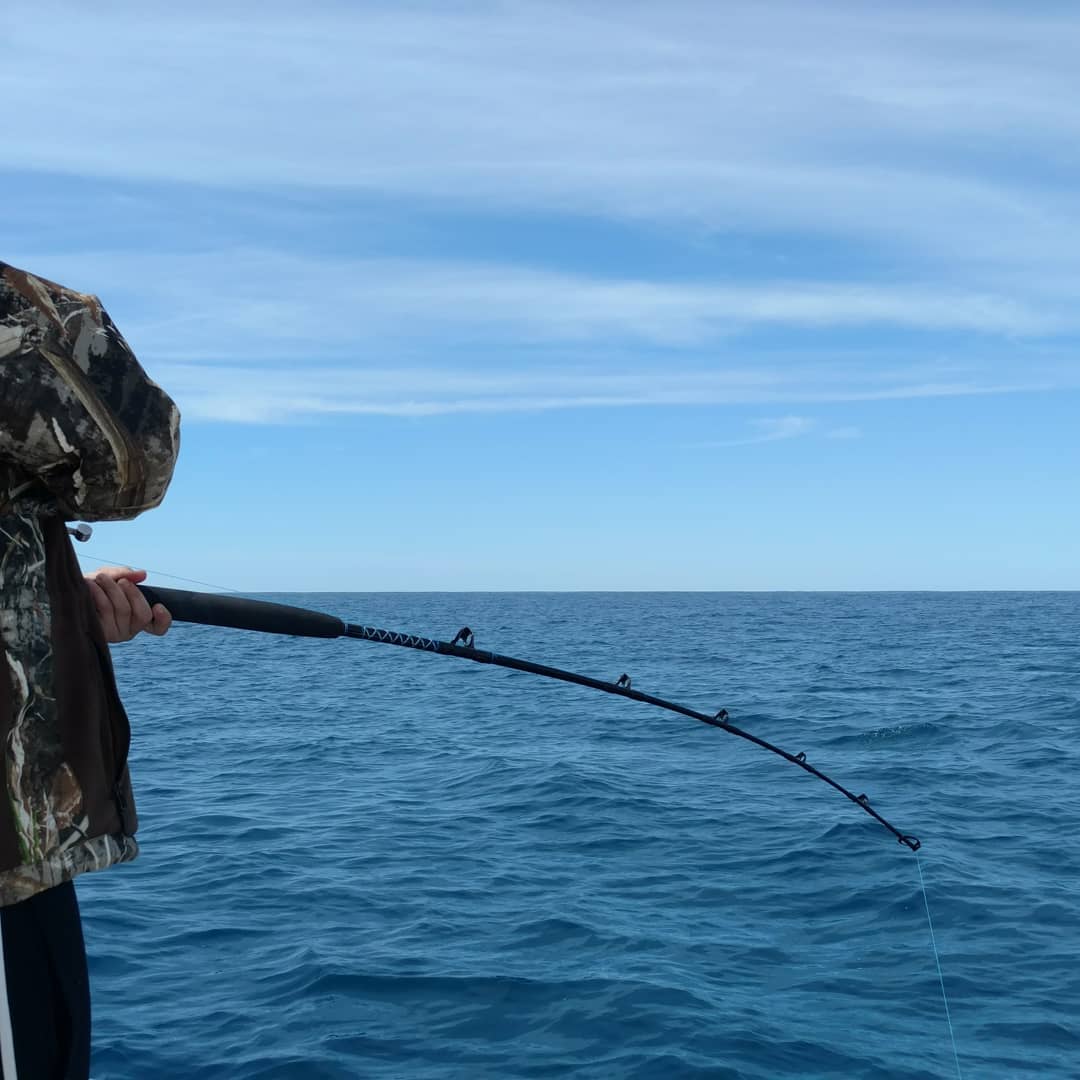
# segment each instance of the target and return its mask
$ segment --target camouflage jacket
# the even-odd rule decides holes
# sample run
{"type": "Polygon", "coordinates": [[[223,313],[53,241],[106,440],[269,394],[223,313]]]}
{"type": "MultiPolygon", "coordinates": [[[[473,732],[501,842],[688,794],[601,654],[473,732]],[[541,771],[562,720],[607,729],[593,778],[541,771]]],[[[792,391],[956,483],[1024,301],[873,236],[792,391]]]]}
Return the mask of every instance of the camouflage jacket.
{"type": "Polygon", "coordinates": [[[160,502],[170,481],[178,447],[179,414],[171,400],[147,377],[98,300],[0,263],[0,743],[3,773],[0,788],[0,908],[81,874],[135,857],[135,819],[126,762],[130,732],[116,689],[107,645],[64,524],[71,519],[110,520],[130,518],[160,502]]]}

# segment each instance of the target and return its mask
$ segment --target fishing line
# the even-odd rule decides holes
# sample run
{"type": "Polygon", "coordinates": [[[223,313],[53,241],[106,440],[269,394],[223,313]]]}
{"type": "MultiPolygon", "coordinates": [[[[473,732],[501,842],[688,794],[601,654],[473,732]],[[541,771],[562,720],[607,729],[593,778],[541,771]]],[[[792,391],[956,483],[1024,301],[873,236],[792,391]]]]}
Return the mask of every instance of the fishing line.
{"type": "Polygon", "coordinates": [[[954,1058],[958,1080],[962,1080],[962,1076],[955,1035],[943,975],[942,968],[929,906],[927,891],[920,858],[916,849],[916,862],[918,867],[919,877],[929,927],[931,944],[936,966],[954,1058]]]}
{"type": "MultiPolygon", "coordinates": [[[[148,574],[183,582],[220,590],[223,593],[233,594],[240,591],[215,584],[166,573],[150,568],[144,568],[148,574]]],[[[125,562],[101,558],[80,552],[78,557],[89,559],[103,565],[126,566],[125,562]]]]}
{"type": "Polygon", "coordinates": [[[632,688],[631,678],[625,673],[612,683],[561,669],[476,648],[472,631],[464,626],[451,642],[396,631],[345,623],[336,617],[312,610],[232,596],[144,586],[139,587],[151,605],[161,603],[170,611],[173,620],[271,633],[324,638],[346,637],[451,656],[533,674],[586,687],[665,709],[726,731],[782,757],[835,789],[890,831],[900,843],[917,852],[921,841],[900,831],[873,808],[867,795],[854,793],[809,763],[804,752],[793,754],[733,724],[726,708],[710,715],[632,688]]]}
{"type": "MultiPolygon", "coordinates": [[[[200,585],[210,588],[217,589],[225,593],[235,593],[239,591],[216,584],[166,573],[148,568],[144,568],[148,574],[164,577],[173,580],[200,585]]],[[[93,527],[86,523],[79,523],[73,526],[68,526],[67,531],[77,542],[86,543],[93,535],[93,527]]],[[[103,565],[126,566],[125,562],[100,558],[89,554],[82,554],[79,558],[87,558],[103,565]]]]}

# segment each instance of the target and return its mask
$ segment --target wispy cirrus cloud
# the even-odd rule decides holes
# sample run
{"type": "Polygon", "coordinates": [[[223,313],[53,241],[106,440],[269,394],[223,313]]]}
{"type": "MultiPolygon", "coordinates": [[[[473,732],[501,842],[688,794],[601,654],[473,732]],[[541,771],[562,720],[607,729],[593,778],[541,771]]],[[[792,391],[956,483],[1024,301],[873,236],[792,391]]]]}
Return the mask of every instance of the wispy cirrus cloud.
{"type": "Polygon", "coordinates": [[[694,449],[712,449],[745,446],[787,440],[806,435],[817,428],[817,421],[812,418],[801,416],[785,416],[779,417],[754,419],[748,422],[750,434],[740,437],[723,440],[713,440],[692,444],[694,449]]]}
{"type": "MultiPolygon", "coordinates": [[[[665,368],[631,371],[567,370],[535,372],[447,369],[324,368],[254,369],[250,367],[164,362],[152,370],[177,399],[187,419],[258,423],[284,423],[322,416],[371,415],[422,417],[436,415],[529,412],[595,408],[690,407],[740,405],[814,404],[968,396],[1024,392],[1046,388],[1038,384],[994,384],[972,372],[967,380],[933,381],[920,369],[860,372],[848,370],[841,379],[834,367],[811,367],[803,369],[725,366],[713,371],[675,371],[665,368]]],[[[722,445],[790,438],[812,431],[815,421],[797,416],[761,420],[751,436],[722,445]]]]}
{"type": "Polygon", "coordinates": [[[104,194],[122,224],[125,199],[163,200],[201,255],[169,248],[170,234],[105,252],[80,243],[80,211],[71,207],[49,250],[7,251],[4,257],[100,294],[150,367],[175,379],[189,416],[257,421],[344,412],[396,414],[744,402],[799,409],[803,403],[1015,392],[1076,385],[1076,364],[1062,344],[1080,330],[1073,287],[1080,279],[1080,195],[1076,195],[1080,19],[1000,7],[979,13],[919,3],[881,18],[850,4],[673,3],[662,7],[566,3],[363,5],[265,3],[258,21],[204,1],[135,21],[120,7],[59,4],[67,33],[47,32],[58,13],[15,0],[0,13],[0,94],[28,105],[8,113],[3,168],[123,181],[135,187],[104,194]],[[569,236],[585,218],[712,239],[716,254],[708,269],[664,275],[599,257],[579,240],[543,263],[515,248],[502,258],[467,258],[455,244],[396,258],[366,253],[366,235],[341,235],[331,254],[307,240],[303,207],[320,198],[377,198],[405,219],[415,208],[467,209],[473,220],[558,216],[569,236]],[[230,215],[251,195],[266,201],[246,247],[215,242],[215,221],[182,214],[186,192],[231,191],[230,215]],[[755,253],[752,274],[724,255],[728,233],[803,249],[795,271],[755,253]],[[829,335],[874,336],[874,344],[841,350],[829,335]],[[1025,347],[1052,337],[1057,353],[1025,347]]]}
{"type": "Polygon", "coordinates": [[[1077,160],[1080,24],[1068,11],[913,4],[882,14],[854,4],[672,2],[661,6],[610,3],[422,4],[261,4],[257,23],[233,7],[200,1],[137,20],[123,8],[11,0],[0,19],[4,57],[0,93],[14,103],[5,120],[5,167],[247,190],[349,190],[450,205],[590,215],[724,229],[784,229],[846,238],[903,257],[966,268],[1079,266],[1077,160]]]}
{"type": "MultiPolygon", "coordinates": [[[[188,419],[278,424],[327,414],[408,416],[608,408],[720,405],[789,405],[1015,393],[1079,385],[1080,371],[1068,349],[1038,351],[1040,337],[1069,326],[1067,311],[1044,312],[999,298],[945,290],[888,288],[830,282],[674,282],[615,279],[515,266],[401,259],[305,259],[268,251],[237,250],[199,256],[156,254],[115,256],[101,252],[62,256],[65,281],[93,282],[149,369],[176,395],[188,419]],[[986,348],[928,355],[923,345],[840,347],[829,336],[837,331],[882,330],[892,333],[980,335],[986,348]],[[779,329],[789,333],[780,346],[769,336],[779,329]],[[1031,339],[1029,351],[1018,349],[1019,338],[1031,339]]],[[[764,421],[736,442],[763,442],[807,433],[811,422],[792,416],[764,421]]],[[[27,254],[27,264],[49,275],[50,257],[27,254]]],[[[829,437],[854,437],[842,428],[829,437]]]]}
{"type": "Polygon", "coordinates": [[[66,280],[91,282],[108,305],[138,306],[141,317],[125,322],[129,336],[162,357],[214,356],[226,360],[305,344],[309,356],[341,346],[445,336],[464,342],[486,340],[532,344],[625,340],[670,346],[696,346],[760,328],[802,329],[873,328],[1037,337],[1080,329],[1075,305],[1030,303],[1004,295],[956,287],[803,280],[742,282],[730,280],[663,281],[454,260],[305,258],[268,250],[232,250],[193,255],[82,253],[55,257],[27,252],[22,257],[44,275],[62,268],[66,280]]]}

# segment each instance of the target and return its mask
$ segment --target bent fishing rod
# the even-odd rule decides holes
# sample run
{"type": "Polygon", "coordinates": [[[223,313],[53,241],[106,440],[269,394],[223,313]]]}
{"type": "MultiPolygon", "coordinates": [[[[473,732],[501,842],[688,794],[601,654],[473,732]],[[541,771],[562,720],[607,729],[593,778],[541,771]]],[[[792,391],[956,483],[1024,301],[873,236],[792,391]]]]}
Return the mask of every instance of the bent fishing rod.
{"type": "Polygon", "coordinates": [[[632,688],[630,676],[623,674],[614,682],[607,682],[569,671],[476,648],[473,633],[465,626],[450,643],[412,634],[347,623],[331,615],[307,609],[239,597],[139,585],[140,590],[151,605],[162,603],[177,621],[269,633],[320,638],[347,637],[445,655],[524,672],[583,686],[658,707],[721,729],[776,754],[831,786],[889,830],[904,845],[917,852],[922,843],[915,837],[901,832],[872,807],[866,794],[857,795],[809,763],[804,752],[793,754],[733,724],[726,709],[707,714],[632,688]]]}

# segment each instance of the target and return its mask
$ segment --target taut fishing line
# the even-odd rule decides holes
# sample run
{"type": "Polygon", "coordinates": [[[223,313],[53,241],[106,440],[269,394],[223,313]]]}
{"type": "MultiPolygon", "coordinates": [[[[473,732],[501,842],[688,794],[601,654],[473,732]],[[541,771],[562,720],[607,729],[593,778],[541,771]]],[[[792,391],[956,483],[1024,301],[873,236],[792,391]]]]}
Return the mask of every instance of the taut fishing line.
{"type": "MultiPolygon", "coordinates": [[[[145,568],[148,574],[167,578],[172,580],[205,586],[205,587],[219,590],[223,593],[237,594],[239,591],[217,584],[170,574],[161,571],[145,568]]],[[[123,566],[128,565],[121,561],[106,559],[80,553],[80,558],[87,558],[104,566],[123,566]]],[[[78,539],[84,539],[84,537],[75,534],[73,529],[67,530],[78,539]]]]}
{"type": "Polygon", "coordinates": [[[809,763],[804,752],[793,754],[733,724],[725,708],[710,715],[635,689],[626,673],[612,683],[560,669],[476,648],[473,632],[466,626],[449,642],[397,631],[346,623],[334,616],[302,608],[249,599],[234,595],[210,594],[140,585],[139,589],[151,605],[162,603],[176,621],[278,634],[329,639],[343,637],[391,645],[489,664],[574,684],[658,707],[721,729],[772,752],[831,786],[886,828],[903,845],[916,853],[916,862],[957,1075],[962,1080],[960,1063],[922,868],[918,853],[922,842],[896,828],[872,807],[866,794],[857,795],[809,763]]]}
{"type": "Polygon", "coordinates": [[[918,868],[919,880],[927,916],[931,943],[937,971],[948,1029],[958,1080],[962,1080],[962,1076],[956,1041],[949,1004],[946,992],[939,951],[937,946],[920,856],[916,853],[916,863],[918,868]]]}

